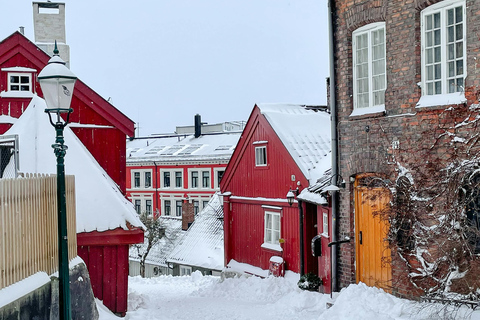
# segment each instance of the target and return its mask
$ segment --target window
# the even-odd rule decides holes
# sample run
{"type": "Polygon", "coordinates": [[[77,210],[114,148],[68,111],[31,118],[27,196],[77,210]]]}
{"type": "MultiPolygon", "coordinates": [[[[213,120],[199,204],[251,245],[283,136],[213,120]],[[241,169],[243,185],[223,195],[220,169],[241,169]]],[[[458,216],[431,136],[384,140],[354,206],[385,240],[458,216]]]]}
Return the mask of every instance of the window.
{"type": "Polygon", "coordinates": [[[463,191],[465,192],[466,216],[466,222],[464,234],[466,238],[472,247],[475,254],[480,254],[480,174],[473,174],[468,180],[466,185],[464,186],[463,191]]]}
{"type": "Polygon", "coordinates": [[[262,146],[260,147],[255,147],[255,162],[256,166],[266,166],[267,164],[266,146],[262,146]]]}
{"type": "Polygon", "coordinates": [[[210,172],[208,171],[203,171],[202,174],[202,187],[205,188],[210,188],[210,172]]]}
{"type": "Polygon", "coordinates": [[[134,175],[134,187],[136,188],[140,188],[140,172],[135,172],[134,175]]]}
{"type": "Polygon", "coordinates": [[[190,276],[192,272],[192,268],[188,266],[180,266],[180,276],[190,276]]]}
{"type": "Polygon", "coordinates": [[[216,170],[215,173],[216,177],[215,182],[215,186],[214,186],[216,189],[220,188],[220,183],[223,176],[225,172],[225,170],[216,170]]]}
{"type": "Polygon", "coordinates": [[[353,71],[354,109],[371,107],[384,105],[385,101],[386,77],[386,60],[385,37],[385,22],[379,22],[370,24],[356,30],[352,33],[353,53],[353,71]]]}
{"type": "Polygon", "coordinates": [[[135,209],[138,215],[139,214],[140,216],[141,212],[141,200],[134,200],[135,209]]]}
{"type": "Polygon", "coordinates": [[[9,91],[24,91],[31,92],[31,74],[13,73],[9,73],[8,76],[8,85],[9,91]]]}
{"type": "Polygon", "coordinates": [[[181,200],[177,200],[176,203],[176,216],[178,217],[182,216],[182,205],[183,201],[181,200]]]}
{"type": "Polygon", "coordinates": [[[178,171],[176,172],[175,173],[175,187],[177,188],[181,188],[182,186],[182,172],[178,171]]]}
{"type": "Polygon", "coordinates": [[[163,187],[165,188],[169,188],[170,186],[170,172],[164,172],[163,175],[163,187]]]}
{"type": "Polygon", "coordinates": [[[169,200],[165,200],[164,203],[164,215],[166,216],[170,216],[171,214],[171,201],[169,200]]]}
{"type": "Polygon", "coordinates": [[[208,205],[209,201],[208,200],[206,201],[202,201],[202,208],[206,208],[208,205]]]}
{"type": "Polygon", "coordinates": [[[149,217],[152,216],[152,200],[146,200],[145,203],[146,201],[145,208],[145,212],[149,217]]]}
{"type": "Polygon", "coordinates": [[[268,244],[277,245],[279,245],[280,233],[280,214],[279,212],[275,212],[265,211],[265,225],[264,242],[268,244]]]}
{"type": "Polygon", "coordinates": [[[145,188],[150,188],[151,186],[151,177],[152,173],[150,172],[145,172],[145,188]]]}
{"type": "Polygon", "coordinates": [[[194,213],[195,215],[198,214],[199,210],[199,201],[193,201],[194,207],[194,213]]]}
{"type": "Polygon", "coordinates": [[[198,171],[192,171],[191,174],[191,188],[198,188],[198,180],[199,176],[198,175],[198,171]]]}
{"type": "Polygon", "coordinates": [[[151,188],[152,186],[152,170],[146,169],[142,169],[144,170],[132,170],[131,173],[132,184],[132,188],[151,188]]]}
{"type": "Polygon", "coordinates": [[[464,80],[466,76],[465,62],[466,56],[466,48],[465,1],[452,0],[441,2],[431,6],[422,11],[421,16],[422,44],[422,95],[434,95],[460,92],[464,92],[464,80]]]}
{"type": "Polygon", "coordinates": [[[328,225],[329,227],[328,218],[328,214],[327,212],[323,212],[323,225],[322,234],[326,236],[330,235],[329,234],[329,230],[328,225]]]}

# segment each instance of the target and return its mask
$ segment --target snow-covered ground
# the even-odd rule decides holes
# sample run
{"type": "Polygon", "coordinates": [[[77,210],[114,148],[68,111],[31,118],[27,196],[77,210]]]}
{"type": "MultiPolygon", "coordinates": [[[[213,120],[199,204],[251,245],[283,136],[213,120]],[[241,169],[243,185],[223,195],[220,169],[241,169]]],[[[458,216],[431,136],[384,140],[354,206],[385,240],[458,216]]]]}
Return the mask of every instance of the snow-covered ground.
{"type": "MultiPolygon", "coordinates": [[[[176,320],[186,319],[217,320],[225,319],[234,320],[291,320],[300,319],[304,320],[337,319],[391,320],[410,319],[480,319],[480,312],[465,308],[453,310],[442,305],[432,304],[422,304],[397,298],[379,289],[368,287],[363,284],[349,286],[331,299],[329,295],[303,291],[297,288],[298,274],[287,272],[285,278],[270,278],[245,277],[221,280],[219,277],[203,276],[198,271],[189,276],[177,277],[168,276],[146,279],[135,277],[129,277],[129,294],[127,320],[147,320],[151,319],[176,320]],[[327,303],[333,303],[333,306],[327,309],[327,303]]],[[[113,315],[98,301],[100,320],[119,320],[113,315]]]]}

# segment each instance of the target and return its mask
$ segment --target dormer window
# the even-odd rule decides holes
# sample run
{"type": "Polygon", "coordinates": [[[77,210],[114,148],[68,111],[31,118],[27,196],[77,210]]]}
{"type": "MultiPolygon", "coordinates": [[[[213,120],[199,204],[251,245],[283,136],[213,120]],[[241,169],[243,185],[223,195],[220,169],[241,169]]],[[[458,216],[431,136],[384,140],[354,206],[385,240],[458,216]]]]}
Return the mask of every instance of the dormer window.
{"type": "Polygon", "coordinates": [[[31,92],[32,85],[31,78],[31,74],[25,73],[9,73],[8,76],[8,91],[14,91],[31,92]]]}

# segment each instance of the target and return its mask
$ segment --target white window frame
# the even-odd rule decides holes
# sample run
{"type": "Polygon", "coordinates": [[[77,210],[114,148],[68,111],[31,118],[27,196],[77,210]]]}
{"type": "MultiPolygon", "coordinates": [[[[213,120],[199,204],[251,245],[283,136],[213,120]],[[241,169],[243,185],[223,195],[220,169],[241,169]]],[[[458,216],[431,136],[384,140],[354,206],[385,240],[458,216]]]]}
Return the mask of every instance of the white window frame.
{"type": "Polygon", "coordinates": [[[175,217],[180,218],[182,217],[183,213],[183,199],[176,199],[175,202],[175,217]],[[181,214],[178,214],[178,210],[176,209],[180,208],[180,212],[179,213],[181,214]],[[180,203],[180,206],[177,205],[180,203]]]}
{"type": "Polygon", "coordinates": [[[385,22],[375,22],[357,29],[352,34],[352,58],[353,80],[353,104],[354,112],[350,115],[356,115],[356,113],[364,113],[385,111],[385,91],[387,87],[386,66],[386,35],[385,22]],[[367,67],[368,75],[365,77],[368,83],[368,105],[364,106],[360,106],[359,98],[358,73],[357,69],[358,65],[357,61],[358,57],[357,51],[358,43],[358,37],[366,34],[368,43],[366,49],[368,50],[367,57],[367,67]],[[376,91],[383,95],[383,103],[374,103],[374,76],[379,78],[383,75],[380,73],[373,75],[373,64],[382,60],[381,58],[374,61],[373,54],[373,45],[372,41],[374,33],[379,31],[383,29],[383,48],[384,46],[383,55],[384,65],[383,74],[384,88],[376,91]]]}
{"type": "Polygon", "coordinates": [[[167,169],[161,169],[160,172],[161,188],[164,189],[177,189],[175,190],[183,189],[184,184],[183,177],[184,179],[183,174],[184,176],[183,170],[167,169]],[[179,187],[176,186],[176,175],[177,171],[181,173],[181,186],[179,187]],[[170,177],[170,185],[167,187],[164,182],[164,177],[165,173],[169,173],[170,177]]]}
{"type": "Polygon", "coordinates": [[[191,189],[199,189],[201,184],[201,177],[200,170],[198,169],[188,169],[188,188],[191,189]],[[197,186],[195,187],[193,186],[192,181],[192,174],[193,172],[197,172],[198,175],[197,180],[197,186]]]}
{"type": "Polygon", "coordinates": [[[282,251],[279,240],[281,239],[281,212],[269,210],[264,210],[264,242],[261,247],[277,251],[282,251]],[[278,230],[274,229],[275,226],[273,225],[275,216],[278,218],[278,230]],[[273,235],[273,232],[278,232],[278,240],[273,235]],[[272,223],[268,223],[268,219],[269,215],[271,217],[270,222],[272,223]],[[269,239],[267,239],[270,232],[272,235],[269,239]]]}
{"type": "Polygon", "coordinates": [[[223,172],[224,175],[225,173],[225,167],[220,167],[222,168],[214,168],[214,189],[220,190],[220,186],[218,178],[219,172],[223,172]]]}
{"type": "Polygon", "coordinates": [[[22,73],[14,72],[10,72],[7,74],[8,78],[7,83],[8,81],[7,90],[9,92],[27,92],[31,93],[33,92],[32,75],[31,73],[22,73]],[[29,82],[28,83],[29,90],[21,90],[21,77],[28,77],[29,82]],[[10,81],[12,76],[18,76],[20,82],[18,83],[19,89],[20,90],[12,90],[12,85],[17,85],[16,83],[14,84],[10,81]]]}
{"type": "Polygon", "coordinates": [[[263,167],[267,166],[268,161],[267,150],[267,146],[265,145],[263,146],[256,146],[255,149],[255,166],[258,167],[263,167]],[[259,151],[261,150],[264,150],[264,152],[259,151]]]}
{"type": "Polygon", "coordinates": [[[211,171],[209,170],[201,170],[201,188],[204,189],[211,189],[211,171]],[[207,186],[204,185],[204,174],[207,173],[208,173],[208,178],[207,176],[208,181],[207,182],[207,186]]]}
{"type": "Polygon", "coordinates": [[[175,200],[169,199],[163,199],[161,200],[162,206],[162,216],[166,216],[171,217],[172,215],[172,202],[175,200]],[[166,214],[165,209],[166,208],[165,205],[165,201],[169,201],[170,205],[170,211],[168,215],[166,214]]]}
{"type": "Polygon", "coordinates": [[[142,189],[149,190],[153,189],[153,170],[151,169],[132,169],[131,172],[131,189],[135,189],[137,190],[142,189]],[[148,187],[145,186],[145,175],[146,171],[150,173],[150,186],[148,187]],[[135,173],[139,173],[140,175],[140,183],[139,187],[135,187],[135,173]]]}
{"type": "Polygon", "coordinates": [[[154,208],[153,207],[153,196],[151,195],[137,194],[131,196],[131,201],[134,205],[136,211],[137,207],[136,201],[140,201],[140,214],[147,213],[146,206],[147,201],[151,201],[151,211],[146,216],[150,218],[153,217],[154,208]]]}
{"type": "MultiPolygon", "coordinates": [[[[422,90],[422,97],[429,97],[441,95],[452,95],[449,100],[450,104],[461,103],[464,99],[464,92],[465,80],[467,76],[467,62],[466,57],[467,53],[466,32],[467,28],[466,21],[466,5],[464,0],[446,0],[430,6],[421,11],[421,42],[422,80],[421,84],[422,90]],[[463,44],[462,53],[463,57],[450,62],[455,63],[455,61],[463,61],[463,73],[460,75],[454,75],[454,78],[460,78],[463,74],[462,84],[464,88],[456,87],[454,91],[450,93],[449,85],[449,81],[452,77],[448,76],[448,48],[447,43],[448,39],[447,20],[447,11],[455,8],[462,5],[462,23],[463,32],[461,41],[456,42],[463,44]],[[427,31],[430,32],[427,25],[426,21],[428,17],[435,14],[440,14],[440,27],[436,30],[439,30],[441,43],[437,46],[440,51],[441,56],[439,69],[441,74],[440,79],[440,88],[441,92],[430,92],[429,82],[432,82],[432,89],[437,81],[429,81],[427,78],[429,69],[433,77],[436,77],[433,73],[435,68],[427,57],[427,44],[427,31]],[[455,101],[454,97],[458,97],[461,101],[455,101]]],[[[419,102],[419,105],[427,106],[428,102],[419,102]]],[[[454,49],[456,57],[458,52],[454,49]]],[[[455,29],[452,29],[455,37],[455,29]]],[[[444,104],[436,102],[437,105],[444,104]]]]}
{"type": "Polygon", "coordinates": [[[330,236],[329,235],[329,223],[328,212],[323,212],[322,217],[322,235],[326,237],[330,236]]]}
{"type": "Polygon", "coordinates": [[[180,277],[181,276],[191,276],[192,271],[192,267],[188,266],[180,265],[179,270],[180,277]]]}

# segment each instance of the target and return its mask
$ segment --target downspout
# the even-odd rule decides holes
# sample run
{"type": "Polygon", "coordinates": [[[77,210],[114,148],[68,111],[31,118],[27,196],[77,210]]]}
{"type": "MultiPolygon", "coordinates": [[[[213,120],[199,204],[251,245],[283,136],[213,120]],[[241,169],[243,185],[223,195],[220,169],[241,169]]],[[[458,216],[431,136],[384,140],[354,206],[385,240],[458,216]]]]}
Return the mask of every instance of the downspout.
{"type": "Polygon", "coordinates": [[[299,228],[300,248],[300,276],[304,276],[305,265],[304,258],[305,254],[304,249],[304,229],[303,231],[304,226],[303,219],[304,221],[303,206],[303,201],[299,200],[298,199],[299,217],[299,228]]]}
{"type": "Polygon", "coordinates": [[[158,180],[157,169],[157,165],[155,161],[153,161],[155,168],[155,201],[155,207],[158,212],[160,212],[158,205],[158,180]]]}
{"type": "MultiPolygon", "coordinates": [[[[329,39],[330,73],[330,82],[329,89],[330,97],[331,127],[332,168],[332,177],[338,177],[338,149],[337,126],[337,121],[336,98],[335,94],[336,90],[335,71],[335,59],[334,36],[334,14],[335,0],[328,0],[329,13],[328,17],[329,27],[329,39]]],[[[332,219],[331,223],[332,229],[332,239],[331,272],[332,291],[337,292],[338,290],[337,265],[337,226],[338,204],[338,191],[332,191],[332,219]]],[[[334,178],[332,182],[336,187],[338,178],[334,178]]]]}

